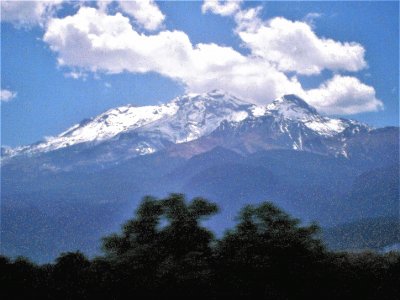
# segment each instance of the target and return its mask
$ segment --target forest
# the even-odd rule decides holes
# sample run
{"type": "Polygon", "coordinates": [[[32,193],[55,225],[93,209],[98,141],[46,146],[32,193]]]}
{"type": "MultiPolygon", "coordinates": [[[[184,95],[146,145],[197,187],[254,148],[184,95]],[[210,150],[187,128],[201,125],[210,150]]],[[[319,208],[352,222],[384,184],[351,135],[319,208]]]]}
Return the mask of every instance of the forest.
{"type": "Polygon", "coordinates": [[[160,199],[149,196],[144,197],[134,216],[123,225],[120,232],[104,237],[102,243],[102,255],[90,259],[80,252],[61,253],[54,263],[38,265],[23,257],[11,259],[4,256],[0,256],[0,271],[1,293],[15,299],[26,297],[33,299],[118,299],[146,297],[160,298],[177,297],[216,299],[224,298],[285,299],[400,299],[400,253],[396,252],[385,254],[374,252],[334,252],[327,249],[321,240],[319,226],[315,224],[304,225],[272,203],[268,202],[244,206],[237,217],[235,226],[218,238],[203,222],[220,211],[217,205],[203,198],[195,198],[188,202],[183,194],[171,194],[165,198],[160,199]]]}

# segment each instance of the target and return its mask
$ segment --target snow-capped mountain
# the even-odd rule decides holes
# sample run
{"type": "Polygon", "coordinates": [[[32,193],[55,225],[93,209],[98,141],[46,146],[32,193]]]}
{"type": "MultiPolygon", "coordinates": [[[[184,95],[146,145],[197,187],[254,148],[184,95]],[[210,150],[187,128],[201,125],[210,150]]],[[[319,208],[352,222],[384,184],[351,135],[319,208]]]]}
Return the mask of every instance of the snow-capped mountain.
{"type": "MultiPolygon", "coordinates": [[[[25,153],[33,154],[47,152],[84,143],[97,144],[113,139],[122,134],[136,132],[141,134],[156,135],[160,138],[167,140],[173,143],[181,143],[190,141],[211,133],[224,120],[238,122],[250,116],[257,116],[257,107],[228,94],[217,91],[204,94],[189,94],[174,99],[168,103],[157,106],[144,106],[140,107],[129,105],[111,109],[91,119],[87,119],[73,126],[57,136],[53,137],[48,137],[45,141],[4,151],[6,155],[15,155],[25,153]]],[[[159,150],[147,148],[147,153],[143,148],[139,154],[146,154],[159,150]]]]}
{"type": "Polygon", "coordinates": [[[320,115],[316,110],[296,95],[286,95],[265,106],[254,106],[252,111],[258,113],[251,115],[239,122],[222,121],[220,125],[210,134],[190,143],[173,148],[173,153],[189,156],[210,150],[214,147],[219,146],[236,151],[244,155],[264,150],[283,149],[305,151],[326,155],[349,157],[347,152],[348,140],[361,133],[367,133],[373,129],[366,125],[353,120],[334,118],[320,115]]]}
{"type": "Polygon", "coordinates": [[[176,144],[192,141],[209,134],[219,126],[222,121],[235,122],[239,122],[250,116],[258,116],[257,106],[243,101],[231,95],[216,90],[209,93],[203,94],[191,94],[176,98],[169,103],[177,108],[176,112],[172,115],[147,124],[140,128],[139,132],[146,133],[156,133],[168,140],[176,144]]]}
{"type": "Polygon", "coordinates": [[[84,120],[80,123],[73,126],[57,136],[53,137],[48,137],[45,141],[29,146],[25,146],[14,149],[14,154],[21,153],[28,153],[47,152],[83,143],[98,143],[112,138],[121,133],[133,130],[167,116],[174,115],[178,109],[174,102],[158,106],[148,106],[138,107],[131,105],[124,106],[108,110],[94,118],[84,120]]]}
{"type": "Polygon", "coordinates": [[[359,125],[365,127],[365,126],[355,121],[342,119],[324,117],[319,114],[316,109],[307,104],[305,101],[295,95],[287,95],[276,100],[267,106],[267,114],[277,118],[286,119],[303,123],[308,128],[318,134],[324,136],[334,136],[344,131],[344,130],[352,125],[359,125]]]}
{"type": "Polygon", "coordinates": [[[201,94],[188,94],[174,99],[167,103],[156,106],[146,106],[138,107],[131,105],[111,109],[91,119],[85,120],[73,126],[57,136],[48,138],[44,141],[35,144],[2,151],[3,163],[13,156],[28,155],[38,156],[55,151],[65,152],[72,148],[75,156],[83,151],[92,153],[92,159],[87,155],[72,160],[85,164],[91,160],[96,163],[106,163],[120,161],[139,155],[144,155],[168,149],[186,156],[190,156],[209,149],[208,144],[212,146],[222,145],[240,152],[252,152],[262,149],[285,149],[302,150],[321,153],[347,156],[345,139],[346,135],[371,130],[368,126],[351,120],[332,118],[321,115],[303,100],[295,95],[286,95],[265,106],[252,104],[219,90],[201,94]],[[176,149],[182,144],[182,151],[176,149]],[[188,147],[194,152],[188,154],[188,147]]]}
{"type": "Polygon", "coordinates": [[[121,224],[133,210],[144,195],[164,196],[171,192],[187,194],[189,198],[200,196],[218,201],[223,214],[218,224],[226,224],[244,204],[258,203],[267,199],[286,209],[292,214],[306,221],[315,220],[330,226],[359,217],[371,217],[392,216],[398,206],[399,127],[389,127],[374,129],[355,121],[323,116],[296,95],[286,95],[265,106],[251,104],[219,90],[203,94],[188,94],[161,105],[137,107],[130,105],[112,109],[72,127],[59,135],[32,145],[16,148],[2,148],[1,174],[2,212],[2,245],[6,246],[4,253],[32,256],[51,260],[61,252],[84,247],[92,254],[105,230],[111,232],[121,224]]]}

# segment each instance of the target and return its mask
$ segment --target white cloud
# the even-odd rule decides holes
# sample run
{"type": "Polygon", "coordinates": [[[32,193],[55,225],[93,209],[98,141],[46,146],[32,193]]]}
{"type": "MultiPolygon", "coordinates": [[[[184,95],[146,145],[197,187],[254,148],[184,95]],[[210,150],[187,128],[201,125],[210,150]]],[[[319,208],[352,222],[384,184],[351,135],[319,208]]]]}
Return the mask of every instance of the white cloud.
{"type": "Polygon", "coordinates": [[[155,72],[182,82],[190,91],[197,92],[207,91],[216,88],[226,89],[242,97],[254,99],[259,102],[270,101],[283,93],[293,93],[301,91],[301,87],[296,79],[290,79],[283,73],[278,71],[266,61],[258,58],[244,56],[230,47],[224,47],[214,44],[201,44],[193,45],[187,35],[180,31],[163,31],[153,35],[140,34],[133,29],[127,18],[118,13],[114,15],[107,15],[93,8],[82,7],[76,15],[60,19],[54,19],[50,21],[43,40],[48,43],[53,51],[58,52],[58,64],[76,68],[81,68],[85,71],[119,73],[126,71],[136,73],[155,72]]]}
{"type": "Polygon", "coordinates": [[[17,93],[13,91],[11,91],[7,89],[1,89],[0,95],[0,99],[2,102],[6,102],[10,101],[16,97],[17,95],[17,93]]]}
{"type": "MultiPolygon", "coordinates": [[[[1,21],[13,23],[17,26],[30,27],[38,25],[41,26],[45,26],[48,20],[52,17],[63,2],[67,2],[69,1],[57,0],[33,1],[8,1],[1,1],[1,21]]],[[[120,11],[133,18],[136,23],[145,29],[150,31],[158,29],[162,26],[165,16],[160,10],[154,0],[125,0],[119,1],[105,0],[97,1],[97,5],[102,12],[107,12],[109,5],[114,2],[118,2],[118,6],[120,11]]],[[[76,6],[85,6],[85,1],[73,3],[76,6]]]]}
{"type": "Polygon", "coordinates": [[[227,0],[223,1],[219,0],[204,0],[202,7],[202,12],[205,13],[209,11],[215,14],[217,14],[223,16],[227,16],[232,15],[237,12],[240,8],[241,0],[236,0],[231,1],[227,0]]]}
{"type": "Polygon", "coordinates": [[[260,18],[259,15],[263,7],[259,6],[257,7],[251,8],[244,10],[240,10],[236,13],[234,17],[235,21],[237,24],[235,31],[237,34],[242,31],[253,32],[255,31],[262,26],[263,22],[260,18]]]}
{"type": "Polygon", "coordinates": [[[245,46],[251,50],[253,55],[259,56],[276,65],[278,69],[285,72],[292,71],[302,74],[319,74],[323,69],[338,70],[357,71],[367,66],[364,57],[365,50],[359,43],[338,42],[331,39],[319,38],[307,23],[298,21],[291,21],[281,17],[276,17],[263,24],[256,29],[239,31],[238,34],[243,41],[245,46]]]}
{"type": "Polygon", "coordinates": [[[305,91],[295,76],[289,78],[286,71],[295,71],[302,74],[317,73],[324,68],[349,70],[360,68],[365,64],[363,57],[364,50],[361,45],[341,43],[331,40],[318,38],[307,23],[294,22],[281,18],[276,18],[264,23],[259,17],[260,7],[236,12],[235,19],[238,23],[237,31],[246,45],[253,53],[244,55],[230,47],[226,47],[215,44],[193,44],[185,32],[164,30],[150,35],[136,31],[132,26],[129,19],[120,13],[109,15],[103,10],[82,6],[75,15],[62,18],[53,18],[49,22],[43,39],[58,56],[58,64],[72,69],[74,74],[86,74],[90,72],[118,73],[125,72],[138,73],[155,72],[180,82],[191,92],[204,92],[214,89],[222,89],[260,104],[265,104],[284,94],[299,94],[323,112],[349,114],[380,109],[382,105],[375,95],[375,90],[353,77],[336,76],[324,83],[317,89],[305,91]],[[287,25],[290,29],[285,29],[282,25],[287,25]],[[296,51],[284,47],[300,49],[296,51]]]}
{"type": "Polygon", "coordinates": [[[37,25],[44,26],[46,22],[55,12],[60,5],[63,0],[54,0],[52,1],[1,1],[1,22],[9,22],[15,24],[16,26],[29,27],[37,25]]]}
{"type": "Polygon", "coordinates": [[[187,53],[193,48],[186,33],[178,31],[163,31],[155,35],[149,35],[141,34],[134,30],[130,23],[128,18],[119,13],[112,15],[107,15],[93,8],[82,7],[76,15],[60,19],[52,19],[49,23],[47,30],[44,36],[44,41],[48,43],[53,51],[58,52],[58,61],[60,65],[76,66],[91,71],[103,71],[111,73],[119,73],[125,71],[142,73],[153,71],[168,75],[173,67],[178,75],[186,68],[180,61],[185,62],[187,53]]]}
{"type": "Polygon", "coordinates": [[[330,114],[352,114],[364,112],[375,111],[383,109],[383,103],[379,100],[376,97],[374,88],[366,85],[361,82],[357,78],[348,76],[335,75],[333,78],[321,84],[319,88],[310,90],[306,92],[306,98],[310,104],[314,106],[321,111],[330,114]]]}
{"type": "Polygon", "coordinates": [[[159,29],[165,19],[165,15],[161,12],[159,8],[153,0],[138,0],[134,1],[120,1],[119,5],[123,12],[134,18],[136,22],[148,30],[154,30],[159,29]]]}

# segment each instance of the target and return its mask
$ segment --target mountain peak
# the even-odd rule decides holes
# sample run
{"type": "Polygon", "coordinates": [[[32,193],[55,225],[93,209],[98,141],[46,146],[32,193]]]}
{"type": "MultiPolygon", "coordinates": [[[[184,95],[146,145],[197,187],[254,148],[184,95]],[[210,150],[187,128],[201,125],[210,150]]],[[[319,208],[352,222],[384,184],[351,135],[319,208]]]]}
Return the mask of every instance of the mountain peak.
{"type": "Polygon", "coordinates": [[[299,107],[306,109],[312,112],[313,113],[317,113],[316,109],[308,104],[307,102],[298,96],[294,94],[289,94],[283,96],[284,101],[295,104],[296,105],[299,107]]]}
{"type": "Polygon", "coordinates": [[[153,123],[145,127],[145,130],[155,132],[164,136],[175,143],[187,142],[193,140],[210,133],[218,127],[222,121],[237,122],[242,121],[248,117],[253,116],[253,112],[255,105],[244,101],[230,94],[220,90],[214,90],[210,92],[199,94],[190,93],[174,99],[169,103],[177,106],[176,113],[172,116],[153,123]]]}
{"type": "Polygon", "coordinates": [[[182,96],[177,97],[170,102],[179,107],[179,110],[203,110],[212,111],[216,109],[221,109],[223,108],[237,110],[235,109],[246,110],[256,105],[250,103],[222,90],[212,90],[212,91],[199,94],[197,93],[188,93],[182,96]]]}
{"type": "Polygon", "coordinates": [[[308,119],[312,117],[318,116],[318,113],[315,108],[306,103],[303,99],[293,94],[288,94],[290,95],[285,95],[273,101],[271,104],[267,105],[267,111],[272,114],[279,115],[284,118],[288,119],[301,120],[308,119]]]}
{"type": "Polygon", "coordinates": [[[233,98],[237,99],[236,97],[229,93],[224,90],[220,89],[215,89],[211,91],[206,93],[209,97],[217,98],[221,98],[225,97],[229,98],[233,98]]]}

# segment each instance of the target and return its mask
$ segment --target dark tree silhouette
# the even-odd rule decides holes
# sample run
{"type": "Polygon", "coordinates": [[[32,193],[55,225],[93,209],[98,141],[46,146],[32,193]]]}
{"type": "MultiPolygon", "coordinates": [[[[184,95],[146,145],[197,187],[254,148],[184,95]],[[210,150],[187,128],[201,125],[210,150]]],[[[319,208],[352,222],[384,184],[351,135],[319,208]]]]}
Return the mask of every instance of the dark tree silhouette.
{"type": "Polygon", "coordinates": [[[52,285],[54,288],[54,294],[59,298],[67,298],[71,299],[76,298],[83,298],[87,296],[86,288],[87,288],[89,280],[89,272],[90,262],[81,252],[77,251],[78,252],[71,252],[63,253],[56,259],[56,263],[52,270],[52,285]]]}
{"type": "Polygon", "coordinates": [[[9,259],[0,255],[0,285],[2,294],[11,299],[33,298],[42,299],[125,299],[127,295],[134,297],[166,298],[177,297],[217,299],[229,297],[235,298],[276,299],[398,299],[400,294],[400,256],[397,252],[384,255],[376,253],[336,253],[327,251],[318,237],[319,227],[314,224],[305,226],[269,202],[244,207],[239,215],[236,226],[219,239],[215,238],[212,232],[203,226],[201,221],[217,212],[218,206],[202,198],[195,198],[189,203],[182,194],[172,194],[164,199],[145,197],[136,212],[135,216],[124,224],[120,234],[113,234],[103,239],[104,255],[90,260],[79,252],[62,253],[53,264],[38,266],[24,258],[9,259]]]}
{"type": "Polygon", "coordinates": [[[212,271],[210,266],[212,255],[211,243],[214,239],[213,233],[201,226],[200,221],[219,211],[216,205],[207,201],[202,198],[194,198],[191,203],[187,204],[183,195],[179,194],[173,194],[162,201],[163,206],[167,223],[160,232],[160,247],[165,254],[164,259],[158,271],[158,277],[163,281],[163,290],[171,294],[181,293],[187,295],[197,295],[201,290],[204,294],[204,287],[209,284],[212,271]]]}
{"type": "Polygon", "coordinates": [[[118,271],[124,274],[122,282],[126,289],[133,289],[148,293],[176,293],[180,289],[195,292],[194,286],[208,280],[204,277],[210,273],[209,266],[212,253],[210,245],[214,235],[208,230],[200,225],[201,220],[217,212],[217,206],[201,198],[195,198],[191,203],[187,203],[183,194],[172,194],[167,198],[160,200],[150,197],[145,197],[138,209],[135,218],[127,222],[123,227],[122,235],[114,234],[105,238],[103,248],[106,254],[106,258],[114,262],[118,271]]]}
{"type": "Polygon", "coordinates": [[[278,290],[281,296],[288,297],[291,291],[287,289],[282,289],[282,285],[291,285],[298,295],[301,287],[300,279],[308,275],[306,271],[316,269],[315,263],[324,256],[324,248],[316,236],[319,229],[315,224],[302,227],[297,219],[292,218],[270,202],[256,206],[248,205],[240,212],[239,222],[233,230],[227,232],[225,237],[218,243],[217,254],[220,265],[220,287],[225,290],[230,290],[224,283],[234,287],[233,294],[252,295],[277,297],[278,290]],[[283,290],[286,295],[281,295],[283,290]]]}

